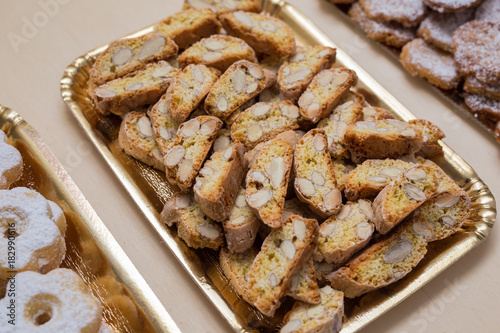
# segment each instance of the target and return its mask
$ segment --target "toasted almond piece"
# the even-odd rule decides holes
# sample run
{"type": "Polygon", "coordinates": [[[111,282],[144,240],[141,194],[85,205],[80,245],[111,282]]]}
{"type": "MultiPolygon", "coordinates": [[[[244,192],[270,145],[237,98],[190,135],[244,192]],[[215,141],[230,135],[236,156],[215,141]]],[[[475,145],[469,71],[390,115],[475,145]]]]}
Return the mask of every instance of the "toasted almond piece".
{"type": "Polygon", "coordinates": [[[300,81],[304,80],[311,74],[312,70],[309,68],[305,68],[298,71],[287,76],[286,76],[285,80],[284,80],[286,84],[291,84],[297,82],[295,81],[300,81]]]}
{"type": "Polygon", "coordinates": [[[336,225],[332,223],[325,223],[321,224],[319,231],[322,236],[324,237],[328,237],[335,233],[336,229],[336,225]]]}
{"type": "Polygon", "coordinates": [[[218,99],[216,104],[218,109],[223,112],[227,111],[228,107],[228,101],[225,95],[220,95],[218,99]]]}
{"type": "Polygon", "coordinates": [[[320,112],[320,105],[318,102],[314,102],[310,104],[306,111],[307,115],[311,118],[313,118],[317,117],[320,112]]]}
{"type": "Polygon", "coordinates": [[[257,123],[252,123],[254,124],[249,125],[247,129],[247,135],[248,139],[250,142],[254,142],[258,140],[262,137],[263,133],[263,130],[261,126],[257,123]]]}
{"type": "Polygon", "coordinates": [[[234,18],[242,24],[250,28],[254,26],[254,22],[252,18],[248,15],[245,13],[241,11],[238,11],[233,14],[234,18]]]}
{"type": "Polygon", "coordinates": [[[387,184],[387,181],[388,183],[390,179],[386,176],[378,175],[374,175],[376,176],[369,176],[368,179],[376,185],[378,186],[382,186],[387,184]]]}
{"type": "Polygon", "coordinates": [[[288,239],[284,239],[281,243],[280,245],[280,249],[284,255],[286,257],[291,260],[294,258],[296,251],[295,245],[293,244],[292,240],[288,239]]]}
{"type": "Polygon", "coordinates": [[[285,325],[281,328],[280,333],[291,333],[297,331],[302,325],[302,320],[298,319],[293,319],[295,320],[291,320],[285,325]]]}
{"type": "Polygon", "coordinates": [[[402,171],[402,170],[396,167],[386,167],[380,171],[380,174],[385,176],[393,178],[399,175],[402,171]]]}
{"type": "Polygon", "coordinates": [[[311,172],[311,180],[314,185],[322,186],[324,185],[326,181],[324,176],[319,172],[315,170],[311,172]]]}
{"type": "Polygon", "coordinates": [[[188,194],[184,194],[176,197],[175,202],[175,207],[178,209],[183,209],[188,207],[191,203],[191,196],[188,194]]]}
{"type": "Polygon", "coordinates": [[[323,202],[325,209],[329,211],[337,209],[341,205],[342,201],[342,196],[339,190],[337,189],[333,189],[328,192],[324,195],[323,202]]]}
{"type": "Polygon", "coordinates": [[[267,177],[262,172],[258,170],[254,170],[251,174],[251,176],[253,180],[262,184],[266,181],[267,177]]]}
{"type": "Polygon", "coordinates": [[[278,284],[277,277],[275,273],[271,273],[269,276],[269,283],[271,287],[276,287],[278,284]]]}
{"type": "Polygon", "coordinates": [[[241,224],[245,223],[246,219],[246,217],[244,216],[239,216],[229,222],[233,225],[241,225],[241,224]]]}
{"type": "Polygon", "coordinates": [[[267,20],[263,21],[262,20],[259,24],[260,26],[264,31],[272,33],[273,32],[277,30],[277,28],[275,24],[271,21],[267,20]]]}
{"type": "Polygon", "coordinates": [[[337,125],[336,131],[337,135],[339,138],[343,138],[349,125],[344,121],[339,121],[337,125]]]}
{"type": "MultiPolygon", "coordinates": [[[[330,71],[323,71],[319,74],[318,79],[318,84],[321,86],[326,86],[330,84],[334,76],[334,74],[330,71]]],[[[347,75],[346,76],[347,78],[347,75]]]]}
{"type": "Polygon", "coordinates": [[[208,119],[210,120],[205,121],[199,128],[200,133],[205,136],[209,136],[216,130],[217,126],[218,125],[216,120],[212,119],[208,119]]]}
{"type": "Polygon", "coordinates": [[[182,133],[181,131],[182,136],[188,138],[194,136],[200,129],[200,124],[199,120],[195,118],[188,121],[183,124],[182,133]]]}
{"type": "Polygon", "coordinates": [[[157,68],[152,72],[151,76],[156,79],[158,78],[165,77],[172,71],[173,67],[168,64],[165,65],[157,68]]]}
{"type": "Polygon", "coordinates": [[[203,44],[205,48],[206,48],[210,51],[218,51],[222,50],[226,48],[226,44],[224,42],[217,40],[211,39],[207,39],[203,44]]]}
{"type": "Polygon", "coordinates": [[[215,239],[219,237],[220,236],[219,232],[214,226],[210,225],[199,225],[201,226],[197,226],[197,229],[200,234],[207,238],[211,239],[215,239]]]}
{"type": "Polygon", "coordinates": [[[389,249],[388,249],[383,258],[387,263],[391,263],[405,259],[411,252],[413,248],[413,244],[410,242],[405,240],[398,243],[389,249]]]}
{"type": "Polygon", "coordinates": [[[250,94],[256,91],[258,87],[258,83],[256,82],[251,82],[253,83],[248,84],[245,91],[248,94],[250,94]]]}
{"type": "Polygon", "coordinates": [[[119,66],[123,65],[129,61],[133,54],[132,50],[128,48],[122,48],[115,52],[115,53],[112,58],[112,61],[114,65],[119,66]]]}
{"type": "Polygon", "coordinates": [[[361,212],[368,220],[372,221],[374,217],[374,214],[372,206],[370,202],[366,200],[359,200],[358,202],[358,206],[361,212]]]}
{"type": "Polygon", "coordinates": [[[225,149],[229,146],[231,142],[228,136],[226,136],[222,135],[224,136],[220,136],[214,141],[213,148],[214,152],[216,152],[221,151],[225,149]]]}
{"type": "Polygon", "coordinates": [[[258,103],[252,108],[252,112],[253,116],[258,117],[264,116],[265,115],[270,111],[271,107],[271,105],[258,103]]]}
{"type": "Polygon", "coordinates": [[[266,204],[272,199],[272,191],[268,189],[261,189],[249,196],[248,195],[247,201],[248,205],[253,208],[257,209],[266,204]]]}
{"type": "Polygon", "coordinates": [[[229,160],[230,159],[232,155],[234,150],[232,146],[229,146],[229,148],[227,148],[224,152],[222,157],[226,160],[229,160]]]}
{"type": "Polygon", "coordinates": [[[207,52],[203,53],[201,57],[203,61],[208,62],[213,62],[223,57],[223,54],[220,52],[215,52],[209,51],[211,52],[207,52]]]}
{"type": "Polygon", "coordinates": [[[284,116],[290,119],[295,119],[299,118],[299,109],[297,106],[289,104],[280,104],[280,106],[279,106],[281,111],[284,116]]]}
{"type": "Polygon", "coordinates": [[[246,75],[244,71],[239,68],[234,71],[234,72],[231,79],[233,87],[236,92],[241,92],[245,89],[246,83],[246,75]]]}
{"type": "Polygon", "coordinates": [[[425,239],[432,239],[433,235],[432,229],[430,228],[428,224],[418,220],[414,222],[413,221],[412,228],[413,232],[419,236],[425,239]]]}
{"type": "Polygon", "coordinates": [[[411,128],[407,128],[407,129],[401,131],[400,133],[402,136],[409,137],[414,137],[416,136],[416,132],[415,130],[411,128]]]}
{"type": "Polygon", "coordinates": [[[452,228],[456,225],[457,222],[453,217],[446,215],[439,217],[439,222],[440,222],[447,226],[447,227],[452,228]]]}
{"type": "Polygon", "coordinates": [[[307,314],[309,318],[317,318],[323,315],[325,309],[323,305],[321,304],[316,304],[318,305],[310,306],[308,307],[306,311],[307,314]]]}
{"type": "Polygon", "coordinates": [[[311,197],[315,195],[316,191],[316,189],[314,185],[310,180],[302,178],[296,178],[295,181],[295,186],[300,192],[300,193],[306,197],[311,197]]]}
{"type": "Polygon", "coordinates": [[[349,74],[347,73],[342,73],[338,75],[337,75],[333,81],[331,81],[331,84],[335,86],[343,83],[349,78],[349,74]]]}
{"type": "Polygon", "coordinates": [[[235,206],[239,208],[241,208],[247,206],[246,200],[244,195],[241,194],[237,196],[235,200],[235,206]]]}
{"type": "Polygon", "coordinates": [[[141,61],[153,55],[159,51],[165,44],[165,37],[163,36],[155,36],[149,40],[144,43],[139,52],[138,59],[139,60],[141,61]]]}
{"type": "Polygon", "coordinates": [[[409,180],[416,181],[420,181],[424,180],[427,176],[426,172],[420,168],[414,167],[405,171],[405,177],[409,180]]]}
{"type": "Polygon", "coordinates": [[[293,222],[293,227],[294,233],[300,241],[303,241],[305,237],[306,227],[304,222],[300,219],[294,219],[293,222]]]}
{"type": "Polygon", "coordinates": [[[309,91],[305,91],[301,96],[299,99],[299,105],[305,107],[309,106],[313,101],[315,97],[313,93],[309,91]]]}
{"type": "Polygon", "coordinates": [[[360,222],[356,227],[356,232],[358,236],[361,240],[365,240],[369,238],[372,235],[373,231],[373,225],[367,222],[360,222]]]}
{"type": "Polygon", "coordinates": [[[263,78],[264,76],[264,74],[261,68],[257,66],[253,65],[250,65],[248,68],[249,74],[254,78],[257,80],[259,80],[263,78]]]}
{"type": "Polygon", "coordinates": [[[351,211],[351,206],[347,205],[345,205],[339,213],[338,212],[337,219],[342,220],[346,218],[350,215],[351,211]]]}
{"type": "Polygon", "coordinates": [[[188,180],[193,171],[193,166],[191,160],[187,159],[185,159],[179,163],[178,174],[179,181],[183,182],[188,180]]]}
{"type": "Polygon", "coordinates": [[[372,129],[376,127],[376,125],[374,121],[360,121],[356,122],[356,127],[364,129],[372,129]]]}
{"type": "Polygon", "coordinates": [[[107,88],[97,88],[94,90],[94,94],[98,96],[98,97],[105,98],[115,97],[116,96],[116,92],[111,89],[107,88]]]}
{"type": "Polygon", "coordinates": [[[195,185],[194,183],[193,189],[197,191],[201,190],[202,186],[203,186],[203,182],[200,178],[196,178],[195,185]]]}
{"type": "Polygon", "coordinates": [[[147,138],[151,138],[155,135],[154,134],[151,123],[148,117],[147,116],[143,116],[137,120],[137,128],[140,134],[145,137],[147,138]]]}
{"type": "Polygon", "coordinates": [[[213,168],[206,166],[199,171],[199,173],[204,177],[208,177],[214,174],[214,172],[215,172],[213,168]]]}
{"type": "Polygon", "coordinates": [[[181,146],[176,146],[172,148],[171,148],[169,152],[166,154],[165,158],[165,162],[166,166],[171,167],[172,167],[178,164],[184,156],[185,154],[185,149],[181,146]]]}
{"type": "Polygon", "coordinates": [[[142,83],[138,82],[133,84],[132,84],[126,87],[126,91],[134,91],[139,89],[143,87],[145,85],[142,83]]]}
{"type": "Polygon", "coordinates": [[[418,201],[425,200],[426,198],[425,193],[416,186],[412,184],[408,183],[405,183],[404,186],[405,191],[409,197],[413,199],[418,201]]]}
{"type": "Polygon", "coordinates": [[[408,124],[399,120],[393,119],[387,119],[387,122],[392,126],[396,128],[401,131],[406,129],[408,126],[408,124]]]}
{"type": "Polygon", "coordinates": [[[281,157],[276,157],[271,160],[269,173],[270,175],[270,182],[274,190],[280,187],[283,181],[285,174],[285,162],[283,158],[281,157]]]}
{"type": "Polygon", "coordinates": [[[204,75],[200,68],[196,67],[193,70],[192,75],[193,77],[198,83],[203,84],[204,82],[204,75]]]}
{"type": "Polygon", "coordinates": [[[448,193],[444,193],[442,194],[441,194],[435,199],[434,204],[439,208],[449,208],[455,206],[458,202],[460,198],[460,196],[448,193]]]}
{"type": "Polygon", "coordinates": [[[313,141],[313,147],[314,147],[316,151],[321,152],[326,148],[326,143],[322,135],[318,135],[318,134],[314,136],[313,141]]]}

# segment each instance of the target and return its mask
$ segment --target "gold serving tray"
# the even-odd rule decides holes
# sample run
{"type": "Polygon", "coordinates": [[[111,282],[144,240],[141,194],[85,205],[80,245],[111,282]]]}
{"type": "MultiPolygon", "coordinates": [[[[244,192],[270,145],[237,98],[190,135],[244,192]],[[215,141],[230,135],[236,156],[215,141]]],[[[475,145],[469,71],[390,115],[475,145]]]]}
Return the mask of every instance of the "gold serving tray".
{"type": "MultiPolygon", "coordinates": [[[[218,263],[218,253],[212,250],[196,250],[189,248],[177,236],[174,228],[169,228],[161,223],[159,214],[165,202],[173,192],[173,188],[165,181],[165,175],[129,157],[118,148],[116,140],[120,119],[114,116],[101,116],[95,112],[92,100],[87,93],[89,72],[94,60],[108,45],[103,45],[79,57],[67,67],[61,81],[61,93],[63,99],[85,132],[144,214],[191,277],[236,332],[270,332],[277,331],[283,316],[294,302],[286,301],[273,318],[265,317],[238,296],[225,278],[218,263]]],[[[346,300],[346,309],[342,332],[355,332],[383,314],[420,288],[484,240],[493,226],[496,216],[495,200],[488,188],[469,165],[446,145],[442,143],[445,156],[436,162],[461,186],[468,192],[472,200],[472,213],[462,229],[450,238],[430,244],[428,252],[423,261],[402,280],[388,287],[353,300],[346,300]]],[[[293,6],[282,1],[264,1],[265,12],[281,18],[292,28],[299,43],[306,45],[320,44],[337,48],[337,64],[355,70],[358,76],[356,91],[362,93],[371,105],[384,107],[394,112],[397,117],[404,120],[415,119],[414,115],[407,109],[338,47],[308,19],[293,6]]],[[[153,31],[151,26],[125,37],[137,36],[153,31]]]]}
{"type": "MultiPolygon", "coordinates": [[[[495,129],[496,123],[483,117],[479,116],[466,105],[464,99],[464,92],[460,89],[446,90],[438,88],[425,79],[416,76],[415,79],[425,81],[427,87],[429,92],[432,91],[446,101],[450,108],[462,114],[485,130],[495,138],[495,129]]],[[[350,5],[335,4],[331,3],[330,4],[340,15],[341,20],[347,25],[354,27],[366,42],[377,44],[380,47],[406,72],[406,70],[401,65],[399,56],[400,50],[369,38],[364,31],[360,28],[358,24],[349,18],[347,11],[350,5]]]]}
{"type": "Polygon", "coordinates": [[[36,190],[48,199],[56,202],[63,208],[67,221],[66,243],[67,249],[66,256],[61,266],[76,271],[87,283],[96,297],[106,304],[103,309],[104,319],[116,332],[158,332],[181,333],[179,329],[159,300],[98,216],[70,177],[34,129],[15,111],[0,105],[0,129],[4,130],[12,143],[22,154],[24,163],[23,176],[12,187],[25,186],[36,190]],[[137,311],[136,315],[132,318],[122,312],[123,306],[131,311],[137,311]],[[114,297],[115,302],[107,303],[109,295],[114,297]],[[117,293],[117,288],[122,290],[117,293]]]}

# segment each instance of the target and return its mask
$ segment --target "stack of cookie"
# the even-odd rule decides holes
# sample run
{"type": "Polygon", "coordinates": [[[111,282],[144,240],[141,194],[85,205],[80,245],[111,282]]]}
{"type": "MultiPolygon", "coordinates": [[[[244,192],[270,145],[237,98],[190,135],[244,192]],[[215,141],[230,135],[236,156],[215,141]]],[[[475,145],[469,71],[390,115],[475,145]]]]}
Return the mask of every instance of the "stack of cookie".
{"type": "Polygon", "coordinates": [[[440,89],[451,91],[461,96],[467,106],[478,119],[491,129],[497,127],[496,134],[500,143],[500,62],[499,44],[500,26],[500,0],[457,0],[453,1],[435,0],[378,1],[372,0],[347,1],[343,0],[329,0],[334,3],[341,4],[348,3],[352,4],[347,10],[349,17],[359,25],[369,37],[399,50],[401,47],[400,60],[404,67],[410,74],[424,78],[440,89]]]}
{"type": "MultiPolygon", "coordinates": [[[[138,58],[161,31],[162,45],[178,51],[137,61],[143,67],[99,86],[93,85],[91,91],[101,112],[112,112],[123,116],[118,142],[125,152],[157,169],[165,171],[167,181],[179,189],[165,204],[160,217],[190,248],[220,250],[220,264],[234,290],[264,315],[273,316],[285,297],[295,298],[296,304],[284,319],[282,332],[309,331],[338,331],[342,324],[344,295],[353,298],[403,278],[423,258],[428,243],[458,231],[466,218],[470,204],[467,194],[435,164],[427,159],[442,153],[440,142],[444,135],[439,128],[427,121],[401,122],[387,110],[369,105],[355,89],[357,78],[355,71],[335,65],[335,49],[323,46],[299,47],[290,28],[277,18],[237,9],[250,1],[218,1],[207,9],[193,9],[194,5],[207,6],[205,1],[185,1],[187,9],[157,24],[153,34],[113,42],[96,61],[92,70],[95,77],[112,77],[108,74],[116,71],[116,58],[122,67],[138,58]],[[98,104],[102,89],[115,87],[118,79],[124,87],[137,86],[127,112],[98,104]],[[164,94],[152,104],[146,87],[155,75],[167,84],[164,94]]],[[[111,99],[129,94],[130,88],[109,94],[111,99]]]]}

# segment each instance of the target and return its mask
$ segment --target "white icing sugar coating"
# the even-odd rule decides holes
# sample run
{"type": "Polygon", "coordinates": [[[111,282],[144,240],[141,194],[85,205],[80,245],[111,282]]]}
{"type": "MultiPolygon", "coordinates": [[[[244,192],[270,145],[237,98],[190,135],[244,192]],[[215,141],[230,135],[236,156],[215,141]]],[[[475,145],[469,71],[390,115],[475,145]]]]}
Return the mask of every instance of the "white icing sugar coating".
{"type": "Polygon", "coordinates": [[[406,26],[412,26],[419,22],[419,19],[425,15],[426,11],[426,7],[421,0],[360,0],[360,3],[369,17],[386,21],[396,21],[405,25],[406,26]]]}
{"type": "Polygon", "coordinates": [[[8,139],[4,132],[0,130],[0,189],[6,189],[21,176],[22,172],[22,157],[18,150],[14,147],[8,144],[8,139]]]}
{"type": "Polygon", "coordinates": [[[475,14],[475,19],[477,20],[488,19],[486,20],[500,19],[500,0],[486,0],[480,4],[477,8],[475,14]]]}
{"type": "Polygon", "coordinates": [[[14,270],[19,272],[28,270],[44,272],[59,266],[65,255],[65,242],[57,225],[52,220],[53,216],[48,201],[38,192],[21,187],[10,190],[0,190],[0,254],[0,278],[5,279],[10,275],[8,271],[14,270]],[[14,241],[15,261],[9,260],[6,254],[13,251],[8,247],[12,245],[14,241]]]}
{"type": "MultiPolygon", "coordinates": [[[[46,333],[63,332],[98,332],[101,326],[102,306],[96,297],[91,294],[89,289],[82,279],[74,272],[68,269],[56,269],[44,275],[34,272],[22,272],[15,275],[16,295],[16,332],[46,333]]],[[[4,297],[0,302],[0,307],[4,309],[10,304],[10,297],[4,297]]]]}

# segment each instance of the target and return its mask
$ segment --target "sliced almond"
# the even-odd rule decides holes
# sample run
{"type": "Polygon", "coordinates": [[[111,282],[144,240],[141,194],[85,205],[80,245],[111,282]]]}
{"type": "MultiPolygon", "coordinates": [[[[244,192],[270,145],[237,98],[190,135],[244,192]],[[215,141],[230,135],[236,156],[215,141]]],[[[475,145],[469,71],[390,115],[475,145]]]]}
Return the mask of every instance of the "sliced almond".
{"type": "Polygon", "coordinates": [[[316,193],[316,189],[314,185],[310,180],[302,178],[296,178],[295,181],[295,187],[303,196],[307,197],[311,197],[315,195],[316,193]]]}
{"type": "Polygon", "coordinates": [[[380,172],[380,174],[388,177],[393,178],[399,175],[402,171],[402,170],[396,167],[385,167],[387,168],[383,168],[380,172]]]}
{"type": "Polygon", "coordinates": [[[407,129],[401,131],[400,133],[402,136],[409,137],[414,137],[416,136],[416,132],[415,130],[411,128],[407,128],[407,129]]]}
{"type": "Polygon", "coordinates": [[[206,48],[210,51],[218,51],[222,50],[226,48],[226,44],[223,42],[218,40],[212,39],[206,39],[203,44],[205,48],[206,48]]]}
{"type": "Polygon", "coordinates": [[[335,233],[337,226],[336,228],[336,224],[332,223],[328,223],[326,222],[322,224],[321,223],[319,230],[321,236],[325,237],[325,238],[330,236],[335,233]]]}
{"type": "Polygon", "coordinates": [[[280,67],[281,75],[286,76],[288,76],[290,74],[291,70],[289,66],[285,66],[281,68],[280,67]]]}
{"type": "Polygon", "coordinates": [[[290,259],[290,260],[294,259],[295,253],[296,255],[296,250],[295,246],[292,241],[293,240],[288,239],[284,239],[281,243],[280,245],[280,249],[286,258],[290,259]]]}
{"type": "Polygon", "coordinates": [[[315,170],[311,172],[311,180],[313,184],[318,186],[322,186],[325,184],[326,180],[322,173],[319,172],[315,170]]]}
{"type": "Polygon", "coordinates": [[[199,129],[200,133],[205,136],[211,136],[215,131],[217,127],[217,121],[214,119],[210,119],[202,123],[199,129]]]}
{"type": "Polygon", "coordinates": [[[261,189],[247,197],[247,202],[249,206],[256,209],[261,207],[266,204],[271,200],[272,196],[272,191],[268,189],[261,189]]]}
{"type": "Polygon", "coordinates": [[[169,150],[165,157],[165,163],[167,167],[172,167],[178,164],[185,154],[185,149],[181,146],[174,146],[173,148],[169,150]]]}
{"type": "Polygon", "coordinates": [[[232,9],[236,9],[238,6],[237,2],[234,0],[222,0],[222,4],[225,8],[232,9]]]}
{"type": "Polygon", "coordinates": [[[344,121],[340,121],[337,126],[336,132],[337,136],[338,137],[342,139],[344,136],[346,132],[349,125],[344,121]]]}
{"type": "Polygon", "coordinates": [[[356,127],[363,129],[372,129],[376,127],[376,126],[375,122],[371,121],[359,121],[357,122],[356,123],[356,127]]]}
{"type": "Polygon", "coordinates": [[[134,83],[126,87],[126,91],[134,91],[139,89],[143,87],[144,85],[143,83],[139,82],[135,83],[134,83]]]}
{"type": "Polygon", "coordinates": [[[210,225],[200,225],[202,226],[197,226],[197,229],[200,234],[209,239],[217,239],[220,235],[219,231],[214,226],[210,225]]]}
{"type": "Polygon", "coordinates": [[[396,128],[401,131],[402,130],[406,129],[408,125],[407,123],[399,120],[393,119],[387,119],[386,121],[392,126],[396,128]]]}
{"type": "Polygon", "coordinates": [[[230,223],[235,226],[241,225],[245,223],[246,221],[246,217],[244,216],[240,216],[232,220],[231,221],[230,223]]]}
{"type": "Polygon", "coordinates": [[[271,109],[271,105],[267,104],[260,103],[256,103],[252,109],[252,115],[255,117],[261,117],[267,114],[271,109]]]}
{"type": "Polygon", "coordinates": [[[328,192],[324,195],[323,202],[324,206],[327,211],[331,211],[335,210],[341,206],[342,202],[342,196],[339,190],[337,189],[333,189],[328,192]]]}
{"type": "Polygon", "coordinates": [[[408,183],[405,183],[404,186],[405,191],[409,197],[413,199],[419,201],[427,199],[425,193],[416,186],[412,184],[408,183]]]}
{"type": "Polygon", "coordinates": [[[280,333],[291,333],[297,331],[302,325],[302,320],[298,319],[293,319],[295,320],[291,320],[288,322],[281,328],[280,333]]]}
{"type": "Polygon", "coordinates": [[[277,277],[275,273],[271,273],[269,276],[269,282],[270,286],[274,288],[275,287],[278,285],[278,281],[277,277]]]}
{"type": "Polygon", "coordinates": [[[220,110],[222,112],[226,112],[228,109],[228,101],[225,95],[221,94],[223,95],[220,95],[217,101],[216,105],[219,111],[220,110]]]}
{"type": "Polygon", "coordinates": [[[143,116],[138,119],[137,124],[137,128],[140,134],[146,138],[150,138],[154,135],[151,123],[148,117],[147,116],[143,116]]]}
{"type": "Polygon", "coordinates": [[[176,197],[175,202],[175,207],[178,209],[183,209],[188,207],[191,203],[191,196],[188,194],[184,194],[176,197]]]}
{"type": "Polygon", "coordinates": [[[392,263],[403,260],[404,259],[410,254],[413,248],[413,244],[410,242],[405,240],[400,242],[388,249],[383,258],[387,263],[392,263]]]}
{"type": "Polygon", "coordinates": [[[215,7],[215,6],[212,5],[202,0],[186,0],[190,6],[191,7],[195,9],[199,9],[208,8],[215,12],[217,11],[215,7]]]}
{"type": "Polygon", "coordinates": [[[449,228],[453,228],[457,223],[456,219],[453,218],[453,217],[446,215],[442,216],[441,216],[438,221],[443,224],[449,228]]]}
{"type": "Polygon", "coordinates": [[[94,94],[102,98],[109,98],[114,97],[116,96],[116,92],[109,88],[97,88],[94,90],[94,94]]]}
{"type": "Polygon", "coordinates": [[[167,65],[161,66],[157,68],[152,72],[151,76],[156,79],[157,78],[167,77],[170,72],[172,71],[173,67],[168,64],[167,65]]]}
{"type": "Polygon", "coordinates": [[[386,128],[380,127],[378,128],[376,128],[375,131],[379,133],[385,133],[390,131],[386,128]]]}
{"type": "Polygon", "coordinates": [[[383,186],[387,184],[390,180],[390,178],[386,176],[378,175],[374,175],[376,176],[369,176],[368,179],[370,181],[375,185],[378,186],[383,186]]]}
{"type": "Polygon", "coordinates": [[[193,172],[193,166],[191,160],[187,159],[183,159],[179,164],[179,167],[177,172],[178,174],[178,178],[180,182],[185,182],[189,180],[192,176],[193,172]]]}
{"type": "Polygon", "coordinates": [[[232,146],[229,146],[224,152],[222,155],[223,159],[228,160],[230,159],[232,155],[234,150],[232,146]]]}
{"type": "Polygon", "coordinates": [[[324,58],[328,56],[330,56],[331,52],[331,50],[327,49],[325,49],[316,54],[316,57],[319,58],[324,58]]]}
{"type": "Polygon", "coordinates": [[[317,75],[317,81],[320,86],[324,87],[330,84],[330,83],[334,77],[334,74],[330,71],[328,70],[324,70],[317,75]]]}
{"type": "Polygon", "coordinates": [[[160,150],[159,148],[154,148],[151,152],[152,156],[158,161],[161,161],[159,162],[163,163],[163,155],[160,150]]]}
{"type": "Polygon", "coordinates": [[[449,193],[442,193],[444,194],[440,194],[434,201],[434,204],[439,208],[449,208],[455,206],[458,202],[460,198],[460,196],[449,193]]]}
{"type": "Polygon", "coordinates": [[[165,44],[165,40],[166,41],[164,36],[155,36],[150,39],[144,43],[139,52],[138,59],[139,60],[141,61],[146,59],[152,56],[157,53],[162,49],[165,44]]]}
{"type": "Polygon", "coordinates": [[[248,84],[245,91],[247,94],[251,94],[255,92],[258,88],[258,82],[253,82],[249,84],[248,84]]]}
{"type": "Polygon", "coordinates": [[[252,18],[247,14],[241,11],[238,11],[233,13],[234,18],[242,24],[248,27],[252,27],[254,26],[254,22],[252,18]]]}
{"type": "Polygon", "coordinates": [[[121,66],[128,62],[131,58],[133,54],[132,50],[128,48],[121,48],[117,52],[116,51],[112,57],[112,63],[117,66],[121,66]]]}
{"type": "Polygon", "coordinates": [[[306,68],[298,71],[287,76],[286,77],[283,81],[287,84],[291,84],[296,82],[305,80],[307,78],[311,76],[312,70],[308,68],[306,68]]]}
{"type": "Polygon", "coordinates": [[[356,227],[356,232],[358,236],[361,240],[365,240],[369,238],[372,234],[374,229],[372,224],[367,222],[360,222],[356,227]]]}
{"type": "Polygon", "coordinates": [[[223,57],[223,54],[220,52],[215,52],[209,51],[211,52],[206,52],[201,55],[201,58],[204,62],[211,63],[218,60],[223,57]]]}
{"type": "Polygon", "coordinates": [[[263,131],[262,126],[256,123],[252,123],[254,124],[249,125],[247,129],[247,137],[250,142],[255,142],[261,138],[263,134],[263,131]]]}
{"type": "Polygon", "coordinates": [[[283,182],[285,174],[285,162],[283,158],[281,157],[276,157],[271,160],[269,169],[270,181],[271,184],[274,189],[280,188],[283,182]]]}
{"type": "Polygon", "coordinates": [[[318,102],[314,102],[310,104],[306,111],[307,116],[312,119],[315,119],[320,113],[320,105],[318,102]]]}
{"type": "Polygon", "coordinates": [[[162,114],[167,114],[169,112],[169,108],[167,103],[163,101],[159,103],[157,107],[158,112],[162,114]]]}
{"type": "Polygon", "coordinates": [[[416,181],[416,182],[421,181],[426,179],[427,175],[425,171],[417,167],[413,167],[415,168],[408,169],[405,173],[405,177],[409,180],[416,181]]]}
{"type": "Polygon", "coordinates": [[[204,166],[199,172],[203,177],[208,177],[213,175],[215,171],[214,170],[214,169],[208,166],[204,166]]]}
{"type": "Polygon", "coordinates": [[[246,199],[245,201],[245,196],[242,194],[238,194],[235,200],[235,205],[236,207],[241,208],[247,206],[246,199]]]}
{"type": "Polygon", "coordinates": [[[315,97],[313,93],[309,91],[305,91],[301,96],[298,103],[300,107],[306,107],[310,105],[313,101],[315,97]]]}
{"type": "Polygon", "coordinates": [[[176,81],[180,84],[186,89],[191,89],[190,83],[189,85],[185,80],[180,79],[182,78],[177,78],[176,81]]]}
{"type": "Polygon", "coordinates": [[[296,292],[298,287],[299,281],[299,277],[298,275],[294,275],[291,280],[290,292],[296,292]]]}
{"type": "Polygon", "coordinates": [[[287,209],[283,209],[282,217],[282,221],[284,222],[291,216],[295,215],[299,215],[298,213],[292,210],[287,209]]]}
{"type": "Polygon", "coordinates": [[[214,141],[213,148],[214,152],[216,152],[221,151],[225,149],[230,145],[231,141],[229,137],[224,135],[221,136],[220,136],[214,141]]]}
{"type": "Polygon", "coordinates": [[[233,87],[236,92],[241,92],[245,89],[246,83],[246,75],[244,71],[243,70],[238,68],[234,72],[231,79],[233,87]]]}
{"type": "Polygon", "coordinates": [[[358,206],[362,214],[369,220],[373,220],[374,216],[374,215],[371,203],[369,201],[365,200],[359,200],[358,202],[358,206]]]}
{"type": "Polygon", "coordinates": [[[420,220],[416,220],[418,221],[413,222],[412,227],[413,232],[417,235],[425,239],[431,239],[433,235],[433,231],[432,230],[428,224],[420,220]]]}
{"type": "Polygon", "coordinates": [[[341,74],[337,74],[333,80],[331,82],[332,85],[337,86],[338,86],[346,82],[349,77],[349,74],[347,73],[339,73],[341,74]]]}
{"type": "Polygon", "coordinates": [[[200,191],[203,185],[203,181],[199,178],[196,178],[195,185],[194,183],[193,189],[196,191],[200,191]]]}
{"type": "Polygon", "coordinates": [[[288,104],[281,104],[280,107],[280,109],[283,115],[284,116],[290,119],[295,119],[299,118],[299,110],[297,106],[288,104]]]}
{"type": "Polygon", "coordinates": [[[313,146],[316,151],[321,152],[326,148],[326,143],[324,138],[322,135],[316,134],[313,139],[312,144],[313,142],[313,146]]]}
{"type": "Polygon", "coordinates": [[[406,275],[406,271],[402,269],[398,269],[393,272],[393,278],[396,280],[398,280],[402,278],[406,275]]]}
{"type": "Polygon", "coordinates": [[[190,120],[186,122],[182,125],[181,134],[184,137],[188,138],[194,136],[200,129],[200,124],[199,120],[195,118],[190,120]]]}
{"type": "Polygon", "coordinates": [[[307,314],[309,318],[317,318],[321,317],[324,313],[325,312],[325,308],[322,304],[318,304],[316,305],[309,305],[306,311],[307,314]]]}
{"type": "Polygon", "coordinates": [[[203,84],[204,80],[204,75],[202,71],[199,67],[195,67],[192,72],[192,75],[193,77],[198,83],[203,84]]]}
{"type": "Polygon", "coordinates": [[[295,54],[289,58],[289,61],[292,62],[299,62],[305,59],[306,57],[307,56],[303,53],[299,53],[295,54]]]}
{"type": "Polygon", "coordinates": [[[248,67],[248,71],[251,76],[257,80],[259,80],[263,78],[264,76],[263,70],[259,67],[255,65],[251,65],[248,67]]]}
{"type": "Polygon", "coordinates": [[[306,232],[306,226],[303,220],[297,218],[293,220],[293,227],[294,233],[296,236],[300,241],[304,241],[306,232]]]}
{"type": "Polygon", "coordinates": [[[337,219],[339,220],[343,220],[349,216],[352,210],[350,205],[345,205],[337,215],[337,219]]]}
{"type": "Polygon", "coordinates": [[[255,181],[259,183],[264,184],[267,178],[264,174],[264,173],[258,170],[255,170],[251,172],[251,178],[255,181]]]}

